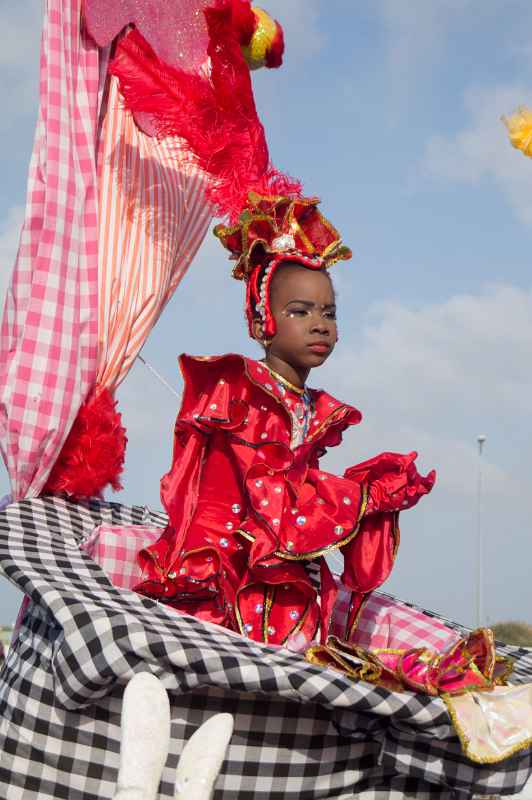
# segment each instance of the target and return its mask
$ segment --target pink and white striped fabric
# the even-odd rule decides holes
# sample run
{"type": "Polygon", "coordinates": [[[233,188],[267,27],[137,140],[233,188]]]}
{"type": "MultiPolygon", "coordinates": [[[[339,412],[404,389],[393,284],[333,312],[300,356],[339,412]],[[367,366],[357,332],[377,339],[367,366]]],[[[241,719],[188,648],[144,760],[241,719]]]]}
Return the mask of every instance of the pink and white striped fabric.
{"type": "Polygon", "coordinates": [[[146,338],[192,260],[204,236],[211,216],[198,170],[186,163],[177,140],[156,141],[141,132],[121,105],[115,82],[106,83],[108,49],[100,51],[82,27],[82,0],[47,0],[43,33],[40,75],[41,103],[29,175],[26,216],[11,284],[8,290],[0,336],[0,448],[10,476],[13,499],[39,496],[81,405],[97,382],[112,391],[127,373],[146,338]],[[101,98],[107,96],[106,113],[100,119],[101,98]]]}
{"type": "Polygon", "coordinates": [[[40,107],[28,184],[26,213],[16,264],[7,296],[0,336],[0,447],[9,473],[14,499],[38,496],[80,406],[95,378],[97,362],[97,307],[98,273],[96,171],[95,146],[98,116],[99,50],[84,34],[80,25],[82,0],[47,0],[42,43],[40,74],[40,107]]]}
{"type": "Polygon", "coordinates": [[[111,78],[100,142],[98,163],[99,203],[99,309],[98,324],[100,349],[98,357],[98,385],[113,391],[125,377],[147,337],[189,266],[206,233],[212,214],[204,194],[205,178],[186,156],[179,141],[170,137],[161,141],[142,132],[122,103],[116,78],[111,78]]]}

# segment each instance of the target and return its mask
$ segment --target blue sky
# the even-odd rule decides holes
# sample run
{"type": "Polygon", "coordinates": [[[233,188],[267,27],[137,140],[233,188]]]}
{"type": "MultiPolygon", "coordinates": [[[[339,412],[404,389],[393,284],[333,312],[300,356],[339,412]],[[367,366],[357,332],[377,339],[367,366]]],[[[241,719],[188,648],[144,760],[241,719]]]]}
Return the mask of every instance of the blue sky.
{"type": "MultiPolygon", "coordinates": [[[[321,196],[325,213],[335,222],[354,251],[354,260],[334,267],[340,307],[341,340],[333,359],[310,380],[362,409],[365,419],[328,458],[329,467],[339,470],[384,449],[419,450],[422,468],[437,467],[440,481],[430,498],[402,518],[402,543],[396,568],[387,589],[471,624],[473,620],[476,553],[477,434],[488,435],[483,461],[482,531],[485,553],[484,585],[486,622],[516,617],[532,622],[532,588],[529,576],[532,530],[530,456],[531,448],[532,281],[530,276],[532,235],[532,163],[510,147],[500,117],[522,103],[532,103],[532,5],[521,0],[340,0],[266,0],[262,2],[285,26],[287,49],[284,69],[255,74],[256,96],[276,165],[301,178],[308,193],[321,196]]],[[[26,174],[35,120],[40,0],[22,0],[14,7],[1,7],[0,92],[1,107],[0,290],[9,279],[24,202],[26,174]]],[[[144,356],[179,390],[175,359],[179,352],[208,353],[234,350],[259,355],[244,333],[241,285],[229,279],[229,263],[210,235],[145,347],[144,356]]],[[[118,393],[130,440],[124,491],[115,499],[158,507],[158,482],[169,463],[176,400],[137,364],[118,393]]],[[[5,582],[0,587],[1,617],[13,618],[19,597],[5,582]]]]}

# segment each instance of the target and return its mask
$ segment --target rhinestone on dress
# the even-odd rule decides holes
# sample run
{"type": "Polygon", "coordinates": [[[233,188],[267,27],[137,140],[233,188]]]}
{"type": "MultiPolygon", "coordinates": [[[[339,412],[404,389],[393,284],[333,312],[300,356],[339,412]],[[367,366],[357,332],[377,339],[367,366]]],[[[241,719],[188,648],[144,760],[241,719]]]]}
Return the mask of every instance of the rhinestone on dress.
{"type": "Polygon", "coordinates": [[[210,406],[210,410],[215,411],[217,409],[217,405],[216,403],[212,403],[210,406]]]}
{"type": "Polygon", "coordinates": [[[255,606],[255,611],[257,614],[261,614],[263,611],[263,604],[260,603],[255,606]]]}
{"type": "Polygon", "coordinates": [[[244,625],[244,631],[247,633],[251,633],[253,630],[253,626],[250,624],[248,623],[244,625]]]}
{"type": "Polygon", "coordinates": [[[263,405],[260,406],[261,411],[268,411],[267,406],[263,405]]]}
{"type": "Polygon", "coordinates": [[[234,528],[233,523],[228,521],[225,525],[226,529],[230,531],[234,528]]]}
{"type": "Polygon", "coordinates": [[[344,527],[340,525],[336,525],[334,529],[334,533],[338,536],[342,535],[344,532],[344,527]]]}
{"type": "Polygon", "coordinates": [[[282,492],[282,488],[281,486],[278,486],[274,487],[274,492],[278,494],[280,494],[282,492]]]}
{"type": "Polygon", "coordinates": [[[224,537],[220,539],[220,543],[219,541],[221,547],[226,548],[229,546],[229,542],[227,538],[224,537]]]}
{"type": "Polygon", "coordinates": [[[295,621],[295,620],[299,619],[299,613],[295,610],[293,610],[289,612],[289,614],[290,618],[295,621]]]}
{"type": "Polygon", "coordinates": [[[291,513],[294,515],[298,513],[298,509],[295,507],[294,506],[291,510],[291,513]]]}
{"type": "Polygon", "coordinates": [[[269,501],[265,498],[261,500],[261,506],[265,507],[269,505],[269,501]]]}
{"type": "Polygon", "coordinates": [[[187,568],[184,567],[180,568],[179,573],[181,575],[185,575],[186,573],[186,569],[187,568]]]}
{"type": "Polygon", "coordinates": [[[280,524],[280,520],[278,518],[274,518],[272,521],[272,523],[274,526],[278,526],[280,524]]]}
{"type": "Polygon", "coordinates": [[[174,571],[168,573],[168,578],[172,580],[176,578],[177,577],[177,573],[174,571]]]}
{"type": "Polygon", "coordinates": [[[351,505],[352,501],[349,497],[348,498],[347,496],[343,498],[343,503],[346,505],[351,505]]]}
{"type": "Polygon", "coordinates": [[[276,631],[275,627],[270,625],[267,630],[267,631],[269,635],[273,635],[277,632],[276,631]]]}
{"type": "Polygon", "coordinates": [[[405,499],[402,504],[403,507],[407,507],[409,503],[408,500],[405,499]]]}
{"type": "Polygon", "coordinates": [[[294,547],[294,543],[291,541],[287,541],[287,542],[286,546],[288,550],[292,550],[294,547]]]}
{"type": "Polygon", "coordinates": [[[226,381],[223,378],[219,380],[219,384],[221,385],[225,385],[226,381]]]}
{"type": "Polygon", "coordinates": [[[306,517],[302,515],[301,515],[296,518],[296,524],[300,526],[301,526],[305,525],[306,521],[306,517]]]}
{"type": "Polygon", "coordinates": [[[234,514],[239,514],[241,510],[241,506],[240,505],[235,503],[235,504],[232,505],[231,509],[234,514]]]}
{"type": "Polygon", "coordinates": [[[260,437],[260,438],[264,440],[267,439],[267,433],[265,432],[263,432],[260,437]]]}
{"type": "Polygon", "coordinates": [[[322,499],[324,498],[318,498],[317,503],[320,505],[324,505],[325,503],[326,502],[322,499]]]}
{"type": "Polygon", "coordinates": [[[272,391],[273,387],[270,383],[266,383],[265,386],[266,390],[271,391],[272,391]]]}
{"type": "Polygon", "coordinates": [[[319,477],[319,479],[323,481],[327,479],[327,476],[323,474],[322,473],[319,477]]]}
{"type": "Polygon", "coordinates": [[[263,481],[259,479],[255,481],[255,485],[257,488],[261,488],[263,485],[263,481]]]}

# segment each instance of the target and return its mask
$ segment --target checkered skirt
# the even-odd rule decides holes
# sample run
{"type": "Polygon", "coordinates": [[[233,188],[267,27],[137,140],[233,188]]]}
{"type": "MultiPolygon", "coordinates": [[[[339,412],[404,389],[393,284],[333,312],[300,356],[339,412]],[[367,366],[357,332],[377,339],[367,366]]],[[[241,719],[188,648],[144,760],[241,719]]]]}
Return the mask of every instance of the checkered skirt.
{"type": "MultiPolygon", "coordinates": [[[[527,750],[498,765],[476,766],[464,757],[441,700],[411,693],[393,693],[311,665],[284,649],[264,646],[174,611],[127,590],[114,588],[104,571],[79,546],[98,525],[165,525],[165,517],[143,508],[100,502],[83,505],[49,498],[14,503],[0,514],[0,565],[6,576],[31,599],[0,675],[0,797],[9,800],[112,800],[119,764],[121,694],[126,683],[136,672],[149,670],[159,677],[170,694],[172,713],[171,747],[160,787],[160,799],[174,798],[175,770],[183,744],[203,721],[219,710],[235,716],[235,731],[217,784],[216,799],[303,800],[362,798],[468,797],[474,794],[514,794],[522,788],[532,770],[532,753],[527,750]]],[[[500,650],[516,659],[516,680],[532,680],[532,651],[505,646],[500,650]]]]}

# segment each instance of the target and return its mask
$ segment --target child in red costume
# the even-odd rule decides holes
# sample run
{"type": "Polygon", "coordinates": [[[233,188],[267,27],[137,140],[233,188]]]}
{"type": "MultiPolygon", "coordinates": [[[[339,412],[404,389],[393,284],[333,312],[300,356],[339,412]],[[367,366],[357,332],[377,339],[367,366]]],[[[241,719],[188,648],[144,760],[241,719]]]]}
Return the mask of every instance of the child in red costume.
{"type": "Polygon", "coordinates": [[[365,595],[383,583],[390,573],[399,543],[398,514],[431,490],[436,475],[420,476],[414,466],[415,453],[404,455],[386,453],[346,471],[342,478],[319,469],[319,460],[328,448],[340,443],[344,429],[361,421],[361,413],[324,392],[306,387],[307,375],[330,356],[337,340],[335,297],[327,266],[351,255],[332,226],[317,210],[317,199],[263,198],[254,195],[236,227],[218,226],[215,232],[237,260],[233,276],[247,280],[247,314],[251,334],[264,347],[264,359],[258,362],[236,354],[216,357],[180,357],[185,386],[182,406],[176,422],[172,469],[163,477],[161,495],[170,521],[160,540],[140,553],[144,579],[135,589],[202,619],[229,627],[256,640],[272,644],[311,643],[318,635],[325,642],[338,589],[324,557],[336,549],[344,555],[343,581],[352,591],[352,602],[345,637],[350,639],[365,595]]]}

